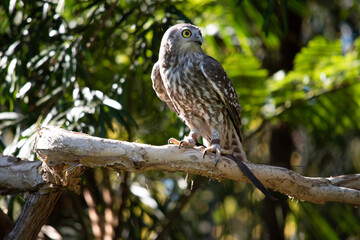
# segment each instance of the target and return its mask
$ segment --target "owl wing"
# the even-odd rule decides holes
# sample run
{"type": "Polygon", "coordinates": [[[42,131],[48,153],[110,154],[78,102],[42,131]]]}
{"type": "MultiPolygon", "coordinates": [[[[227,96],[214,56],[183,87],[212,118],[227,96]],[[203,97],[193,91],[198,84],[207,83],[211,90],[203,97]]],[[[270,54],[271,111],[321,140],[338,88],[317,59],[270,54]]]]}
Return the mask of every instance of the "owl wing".
{"type": "Polygon", "coordinates": [[[237,95],[230,79],[223,68],[221,64],[211,57],[206,55],[200,65],[200,70],[201,68],[202,73],[215,91],[220,97],[228,112],[230,116],[236,131],[241,141],[242,141],[242,137],[240,129],[242,125],[241,122],[241,108],[237,98],[237,95]]]}
{"type": "Polygon", "coordinates": [[[157,95],[162,101],[166,103],[171,110],[175,113],[177,113],[177,112],[171,100],[168,95],[162,80],[160,72],[159,62],[156,62],[152,70],[151,77],[153,85],[153,89],[154,89],[157,95]]]}

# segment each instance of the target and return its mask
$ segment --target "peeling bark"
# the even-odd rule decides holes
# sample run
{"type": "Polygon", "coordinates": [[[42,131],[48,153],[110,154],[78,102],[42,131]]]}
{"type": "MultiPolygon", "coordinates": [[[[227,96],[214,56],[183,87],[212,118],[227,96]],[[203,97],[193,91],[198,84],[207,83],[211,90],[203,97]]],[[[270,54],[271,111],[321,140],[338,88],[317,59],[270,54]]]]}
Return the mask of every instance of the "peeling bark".
{"type": "Polygon", "coordinates": [[[0,194],[4,195],[7,194],[15,194],[21,192],[27,192],[38,191],[45,183],[42,178],[38,171],[42,163],[39,161],[28,161],[22,160],[18,158],[10,156],[4,156],[0,154],[0,194]]]}
{"type": "MultiPolygon", "coordinates": [[[[204,159],[200,150],[181,148],[171,145],[159,146],[105,139],[68,131],[59,128],[47,127],[38,131],[35,148],[39,158],[51,169],[59,165],[63,166],[60,171],[54,170],[50,171],[57,174],[57,182],[69,183],[68,175],[64,174],[64,169],[69,166],[98,167],[110,167],[118,171],[144,172],[152,170],[177,171],[210,177],[218,180],[227,179],[249,182],[232,160],[224,157],[215,168],[214,163],[214,155],[207,155],[204,159]]],[[[339,202],[356,205],[360,205],[360,174],[348,175],[325,178],[319,178],[305,177],[285,168],[251,163],[246,163],[249,168],[265,186],[297,199],[316,203],[339,202]]]]}

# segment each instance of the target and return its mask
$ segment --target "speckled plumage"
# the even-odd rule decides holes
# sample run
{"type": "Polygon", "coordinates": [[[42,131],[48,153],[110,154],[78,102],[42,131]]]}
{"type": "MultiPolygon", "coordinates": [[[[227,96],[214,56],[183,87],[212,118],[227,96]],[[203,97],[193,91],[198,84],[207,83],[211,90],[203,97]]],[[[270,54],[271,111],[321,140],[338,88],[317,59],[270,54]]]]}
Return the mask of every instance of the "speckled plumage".
{"type": "Polygon", "coordinates": [[[256,186],[267,196],[271,199],[275,199],[271,195],[263,185],[243,162],[247,162],[247,158],[242,146],[240,106],[238,102],[237,96],[231,81],[227,75],[221,64],[211,57],[205,54],[201,48],[202,38],[200,28],[189,24],[177,24],[167,30],[162,38],[158,62],[154,65],[151,76],[153,83],[153,87],[158,97],[168,105],[170,109],[176,113],[185,123],[190,129],[190,134],[180,142],[171,138],[173,143],[178,143],[180,147],[181,145],[195,146],[199,137],[202,137],[205,145],[204,155],[210,151],[215,151],[216,155],[216,165],[220,158],[221,154],[226,154],[236,162],[241,170],[251,181],[256,186]]]}
{"type": "Polygon", "coordinates": [[[213,139],[220,139],[220,143],[221,151],[241,158],[241,160],[246,161],[246,157],[241,144],[242,139],[240,130],[241,124],[240,106],[238,102],[237,96],[231,81],[227,75],[221,64],[211,57],[205,54],[201,48],[202,39],[200,30],[198,27],[188,24],[178,24],[168,29],[164,35],[162,40],[160,49],[159,60],[153,67],[152,76],[153,85],[154,89],[161,100],[167,103],[170,109],[176,113],[185,123],[191,130],[189,137],[185,138],[186,141],[197,140],[200,136],[208,147],[213,139]],[[192,34],[190,38],[185,38],[180,34],[186,29],[190,30],[192,34]]]}

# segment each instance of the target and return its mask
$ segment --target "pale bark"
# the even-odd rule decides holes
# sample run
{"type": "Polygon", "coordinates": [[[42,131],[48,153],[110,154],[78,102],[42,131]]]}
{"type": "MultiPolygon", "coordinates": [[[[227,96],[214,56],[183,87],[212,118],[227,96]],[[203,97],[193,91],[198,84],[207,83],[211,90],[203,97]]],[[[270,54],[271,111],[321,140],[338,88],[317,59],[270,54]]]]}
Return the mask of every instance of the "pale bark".
{"type": "MultiPolygon", "coordinates": [[[[215,168],[214,163],[214,156],[210,155],[203,158],[200,150],[180,148],[172,145],[158,146],[98,138],[83,134],[71,132],[58,128],[41,128],[38,133],[35,148],[39,158],[51,169],[49,173],[56,175],[56,184],[62,184],[66,186],[70,183],[69,176],[65,170],[70,166],[76,166],[80,164],[85,167],[110,167],[118,171],[142,172],[152,170],[172,171],[183,172],[205,176],[219,180],[228,179],[239,181],[249,181],[238,168],[235,162],[224,157],[215,168]]],[[[285,168],[251,163],[246,164],[265,186],[294,198],[316,203],[337,202],[360,205],[360,174],[348,175],[325,178],[317,178],[305,177],[285,168]]]]}
{"type": "Polygon", "coordinates": [[[42,163],[39,161],[25,161],[15,157],[9,156],[4,156],[0,155],[0,194],[4,195],[7,194],[14,194],[22,192],[27,192],[38,191],[45,183],[42,178],[42,176],[37,172],[42,163]]]}

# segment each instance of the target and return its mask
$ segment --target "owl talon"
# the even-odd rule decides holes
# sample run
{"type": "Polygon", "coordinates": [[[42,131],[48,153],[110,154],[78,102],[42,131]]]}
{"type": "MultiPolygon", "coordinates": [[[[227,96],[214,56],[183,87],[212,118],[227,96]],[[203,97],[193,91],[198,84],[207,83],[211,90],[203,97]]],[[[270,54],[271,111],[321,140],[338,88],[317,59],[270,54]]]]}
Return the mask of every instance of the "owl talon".
{"type": "Polygon", "coordinates": [[[206,148],[203,152],[203,155],[202,156],[204,160],[206,153],[207,155],[207,150],[206,148]]]}
{"type": "Polygon", "coordinates": [[[179,150],[184,143],[184,140],[182,140],[180,141],[178,147],[179,145],[179,150]]]}
{"type": "Polygon", "coordinates": [[[215,167],[216,167],[220,160],[221,156],[221,149],[220,145],[216,143],[217,144],[212,144],[211,146],[206,148],[203,152],[203,158],[205,158],[205,155],[209,152],[215,152],[215,167]]]}
{"type": "Polygon", "coordinates": [[[213,146],[209,146],[211,147],[206,147],[203,152],[203,159],[204,159],[206,155],[210,152],[211,152],[215,151],[215,147],[213,146]]]}
{"type": "Polygon", "coordinates": [[[219,162],[219,161],[221,157],[220,145],[217,149],[216,147],[215,165],[215,168],[219,162]]]}

